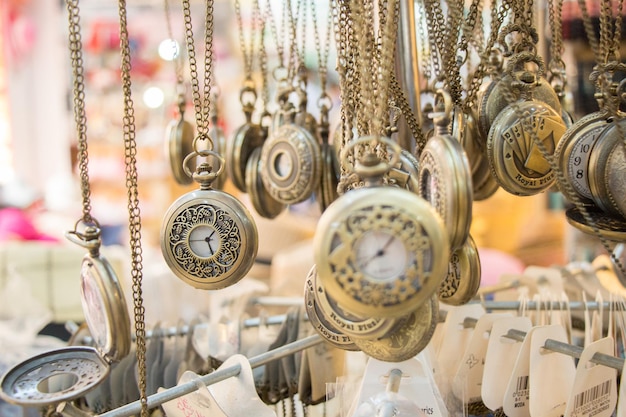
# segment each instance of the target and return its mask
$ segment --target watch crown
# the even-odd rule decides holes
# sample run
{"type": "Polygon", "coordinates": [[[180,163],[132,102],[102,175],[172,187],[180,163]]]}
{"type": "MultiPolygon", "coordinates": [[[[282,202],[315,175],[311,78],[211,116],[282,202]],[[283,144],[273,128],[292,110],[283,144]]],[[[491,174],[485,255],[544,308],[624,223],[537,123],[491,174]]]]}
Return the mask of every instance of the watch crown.
{"type": "Polygon", "coordinates": [[[200,163],[193,174],[193,179],[201,185],[201,189],[211,189],[211,183],[217,178],[218,174],[217,172],[213,172],[213,168],[208,162],[200,163]]]}

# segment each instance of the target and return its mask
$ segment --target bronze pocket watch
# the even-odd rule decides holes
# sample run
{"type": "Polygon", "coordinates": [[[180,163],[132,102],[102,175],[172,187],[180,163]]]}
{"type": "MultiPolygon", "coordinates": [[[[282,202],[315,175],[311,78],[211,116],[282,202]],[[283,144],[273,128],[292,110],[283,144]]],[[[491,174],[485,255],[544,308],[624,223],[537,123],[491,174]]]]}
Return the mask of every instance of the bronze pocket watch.
{"type": "Polygon", "coordinates": [[[106,379],[110,372],[112,363],[120,360],[129,354],[131,344],[130,321],[124,295],[116,274],[108,261],[99,255],[100,241],[100,233],[99,228],[90,226],[82,233],[74,232],[66,234],[69,239],[89,250],[83,259],[80,278],[81,302],[85,319],[95,346],[76,346],[61,348],[32,357],[13,367],[0,380],[0,396],[8,402],[24,406],[37,407],[49,406],[81,397],[95,388],[106,379]]]}
{"type": "Polygon", "coordinates": [[[473,194],[469,162],[460,142],[447,133],[450,108],[443,112],[435,115],[436,134],[428,140],[420,156],[419,165],[419,182],[420,195],[434,207],[444,221],[448,235],[448,240],[452,251],[460,247],[468,237],[472,216],[473,194]]]}
{"type": "Polygon", "coordinates": [[[223,170],[223,159],[214,151],[204,150],[188,155],[183,166],[192,175],[186,164],[192,158],[214,156],[221,164],[216,173],[206,162],[199,164],[193,176],[194,181],[200,183],[200,189],[187,193],[176,200],[166,212],[161,230],[161,248],[165,261],[177,277],[196,288],[212,290],[223,288],[234,284],[244,277],[253,265],[258,247],[258,238],[256,226],[249,212],[241,202],[229,194],[212,188],[211,183],[223,170]]]}
{"type": "Polygon", "coordinates": [[[447,274],[438,290],[438,295],[439,301],[447,304],[456,306],[468,303],[477,293],[480,287],[481,277],[481,265],[477,247],[471,236],[468,237],[465,243],[451,254],[447,274]]]}
{"type": "Polygon", "coordinates": [[[167,128],[166,135],[166,153],[168,157],[172,174],[176,182],[181,185],[191,184],[192,180],[189,176],[185,174],[183,167],[183,159],[193,150],[194,128],[192,124],[185,120],[184,115],[185,102],[183,97],[179,97],[178,110],[178,118],[170,122],[167,128]]]}
{"type": "Polygon", "coordinates": [[[249,157],[246,169],[246,189],[253,207],[258,214],[263,217],[269,219],[273,219],[283,212],[286,207],[286,205],[276,200],[266,189],[263,183],[262,178],[260,159],[261,157],[261,148],[256,148],[249,157]]]}
{"type": "MultiPolygon", "coordinates": [[[[442,220],[428,202],[410,191],[396,187],[380,185],[382,178],[399,159],[400,148],[387,138],[377,138],[394,148],[391,161],[382,163],[375,154],[369,152],[354,165],[354,172],[365,180],[365,187],[348,191],[328,207],[319,220],[314,239],[314,256],[320,281],[329,296],[351,313],[358,316],[391,317],[406,315],[435,292],[444,276],[449,255],[449,243],[442,220]]],[[[366,137],[352,143],[351,147],[373,141],[375,137],[366,137]]]]}

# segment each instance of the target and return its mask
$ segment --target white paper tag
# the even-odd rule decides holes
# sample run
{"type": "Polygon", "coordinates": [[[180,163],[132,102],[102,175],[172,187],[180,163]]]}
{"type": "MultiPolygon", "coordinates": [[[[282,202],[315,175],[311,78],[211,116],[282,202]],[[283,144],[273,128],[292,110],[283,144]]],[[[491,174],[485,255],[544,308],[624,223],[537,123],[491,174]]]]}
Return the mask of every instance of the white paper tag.
{"type": "Polygon", "coordinates": [[[604,312],[603,303],[603,299],[601,293],[597,291],[595,300],[598,304],[598,309],[592,312],[591,337],[591,341],[592,343],[599,340],[603,337],[604,312]]]}
{"type": "MultiPolygon", "coordinates": [[[[168,417],[228,417],[219,407],[207,389],[199,380],[200,376],[190,371],[186,371],[179,380],[178,385],[182,385],[195,380],[198,384],[198,390],[162,404],[163,409],[168,417]]],[[[164,391],[164,388],[159,388],[158,392],[164,391]]]]}
{"type": "Polygon", "coordinates": [[[504,318],[511,317],[510,313],[501,313],[499,314],[486,314],[479,318],[471,337],[467,348],[458,367],[454,378],[453,389],[454,395],[465,404],[480,401],[481,399],[481,392],[482,380],[489,335],[494,322],[504,318]]]}
{"type": "Polygon", "coordinates": [[[504,337],[511,329],[527,332],[532,328],[531,320],[526,317],[512,317],[508,318],[503,318],[495,322],[491,329],[485,361],[481,391],[481,395],[483,402],[489,409],[494,410],[502,408],[506,390],[522,345],[520,342],[504,337]]]}
{"type": "Polygon", "coordinates": [[[560,295],[564,290],[562,273],[560,271],[554,268],[535,266],[528,266],[524,271],[523,275],[533,278],[536,280],[540,293],[546,293],[553,294],[555,298],[560,295]]]}
{"type": "Polygon", "coordinates": [[[397,394],[404,400],[408,400],[414,404],[416,410],[430,417],[448,417],[447,410],[441,409],[434,390],[435,386],[429,375],[428,367],[419,358],[415,357],[405,361],[397,363],[382,362],[371,357],[368,361],[358,394],[351,408],[351,412],[346,415],[356,417],[363,411],[364,404],[370,403],[385,394],[390,370],[397,369],[403,373],[397,394]]]}
{"type": "Polygon", "coordinates": [[[614,339],[607,337],[594,342],[584,349],[577,366],[575,379],[566,408],[565,417],[611,417],[617,402],[617,371],[612,368],[591,363],[591,359],[595,353],[602,353],[608,355],[613,355],[614,345],[614,339]]]}
{"type": "Polygon", "coordinates": [[[450,310],[447,315],[442,330],[442,342],[439,350],[436,354],[437,378],[439,383],[449,383],[452,379],[457,370],[459,361],[462,359],[462,353],[464,353],[474,329],[472,328],[464,328],[463,323],[464,319],[469,317],[477,319],[485,314],[484,308],[479,304],[467,304],[450,310]]]}
{"type": "Polygon", "coordinates": [[[573,358],[564,354],[551,352],[543,348],[547,339],[567,343],[567,336],[564,327],[548,325],[537,328],[532,334],[530,356],[530,371],[529,403],[531,416],[554,417],[559,417],[563,416],[576,371],[573,358]]]}
{"type": "Polygon", "coordinates": [[[529,417],[529,396],[530,362],[530,353],[532,336],[538,327],[533,327],[527,333],[520,347],[518,356],[505,391],[505,395],[503,401],[503,410],[507,417],[529,417]]]}

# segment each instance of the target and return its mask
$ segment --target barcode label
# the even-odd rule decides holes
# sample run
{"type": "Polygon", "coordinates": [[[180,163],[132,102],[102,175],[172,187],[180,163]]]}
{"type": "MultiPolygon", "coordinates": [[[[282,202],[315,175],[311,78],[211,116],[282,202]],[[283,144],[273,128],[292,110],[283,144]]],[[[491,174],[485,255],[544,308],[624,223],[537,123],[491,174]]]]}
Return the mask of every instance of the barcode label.
{"type": "Polygon", "coordinates": [[[602,397],[610,395],[611,384],[612,380],[608,380],[603,383],[590,388],[583,392],[575,395],[574,400],[574,411],[602,397]]]}
{"type": "Polygon", "coordinates": [[[521,376],[517,378],[516,392],[529,389],[528,388],[529,380],[529,376],[521,376]]]}

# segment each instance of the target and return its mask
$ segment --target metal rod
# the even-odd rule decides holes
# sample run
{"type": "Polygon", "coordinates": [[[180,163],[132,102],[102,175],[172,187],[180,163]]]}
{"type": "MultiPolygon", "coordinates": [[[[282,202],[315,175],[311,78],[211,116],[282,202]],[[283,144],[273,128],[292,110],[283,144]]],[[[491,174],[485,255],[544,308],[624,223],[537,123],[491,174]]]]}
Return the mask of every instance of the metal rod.
{"type": "MultiPolygon", "coordinates": [[[[611,302],[606,302],[600,303],[593,301],[588,302],[572,301],[567,302],[551,301],[527,301],[525,304],[527,309],[536,309],[538,305],[543,309],[550,310],[559,310],[566,306],[571,310],[598,310],[602,307],[604,309],[609,310],[611,306],[611,302]]],[[[520,301],[486,301],[481,303],[486,310],[518,310],[520,307],[520,301]]],[[[620,302],[613,302],[613,307],[621,308],[624,305],[620,302]]]]}
{"type": "MultiPolygon", "coordinates": [[[[553,352],[567,355],[579,359],[584,349],[579,346],[573,345],[552,339],[546,339],[543,347],[541,348],[553,352]]],[[[590,360],[590,362],[615,369],[621,372],[624,365],[624,359],[613,356],[600,353],[595,353],[590,360]]],[[[516,329],[509,329],[507,333],[502,336],[519,342],[523,342],[527,334],[527,333],[516,329]]],[[[466,317],[463,322],[463,327],[475,327],[478,320],[472,317],[466,317]]]]}
{"type": "MultiPolygon", "coordinates": [[[[251,368],[255,368],[284,357],[314,346],[321,343],[323,340],[320,335],[316,334],[310,336],[259,355],[249,359],[251,368]]],[[[173,387],[152,395],[147,398],[148,408],[154,408],[166,402],[171,401],[182,396],[193,392],[198,389],[197,381],[191,381],[184,384],[173,387]]],[[[216,371],[200,377],[198,381],[208,386],[238,375],[241,371],[241,365],[235,365],[230,367],[216,370],[216,371]]],[[[134,402],[105,413],[99,415],[99,417],[128,417],[137,414],[141,411],[141,401],[134,402]]]]}

